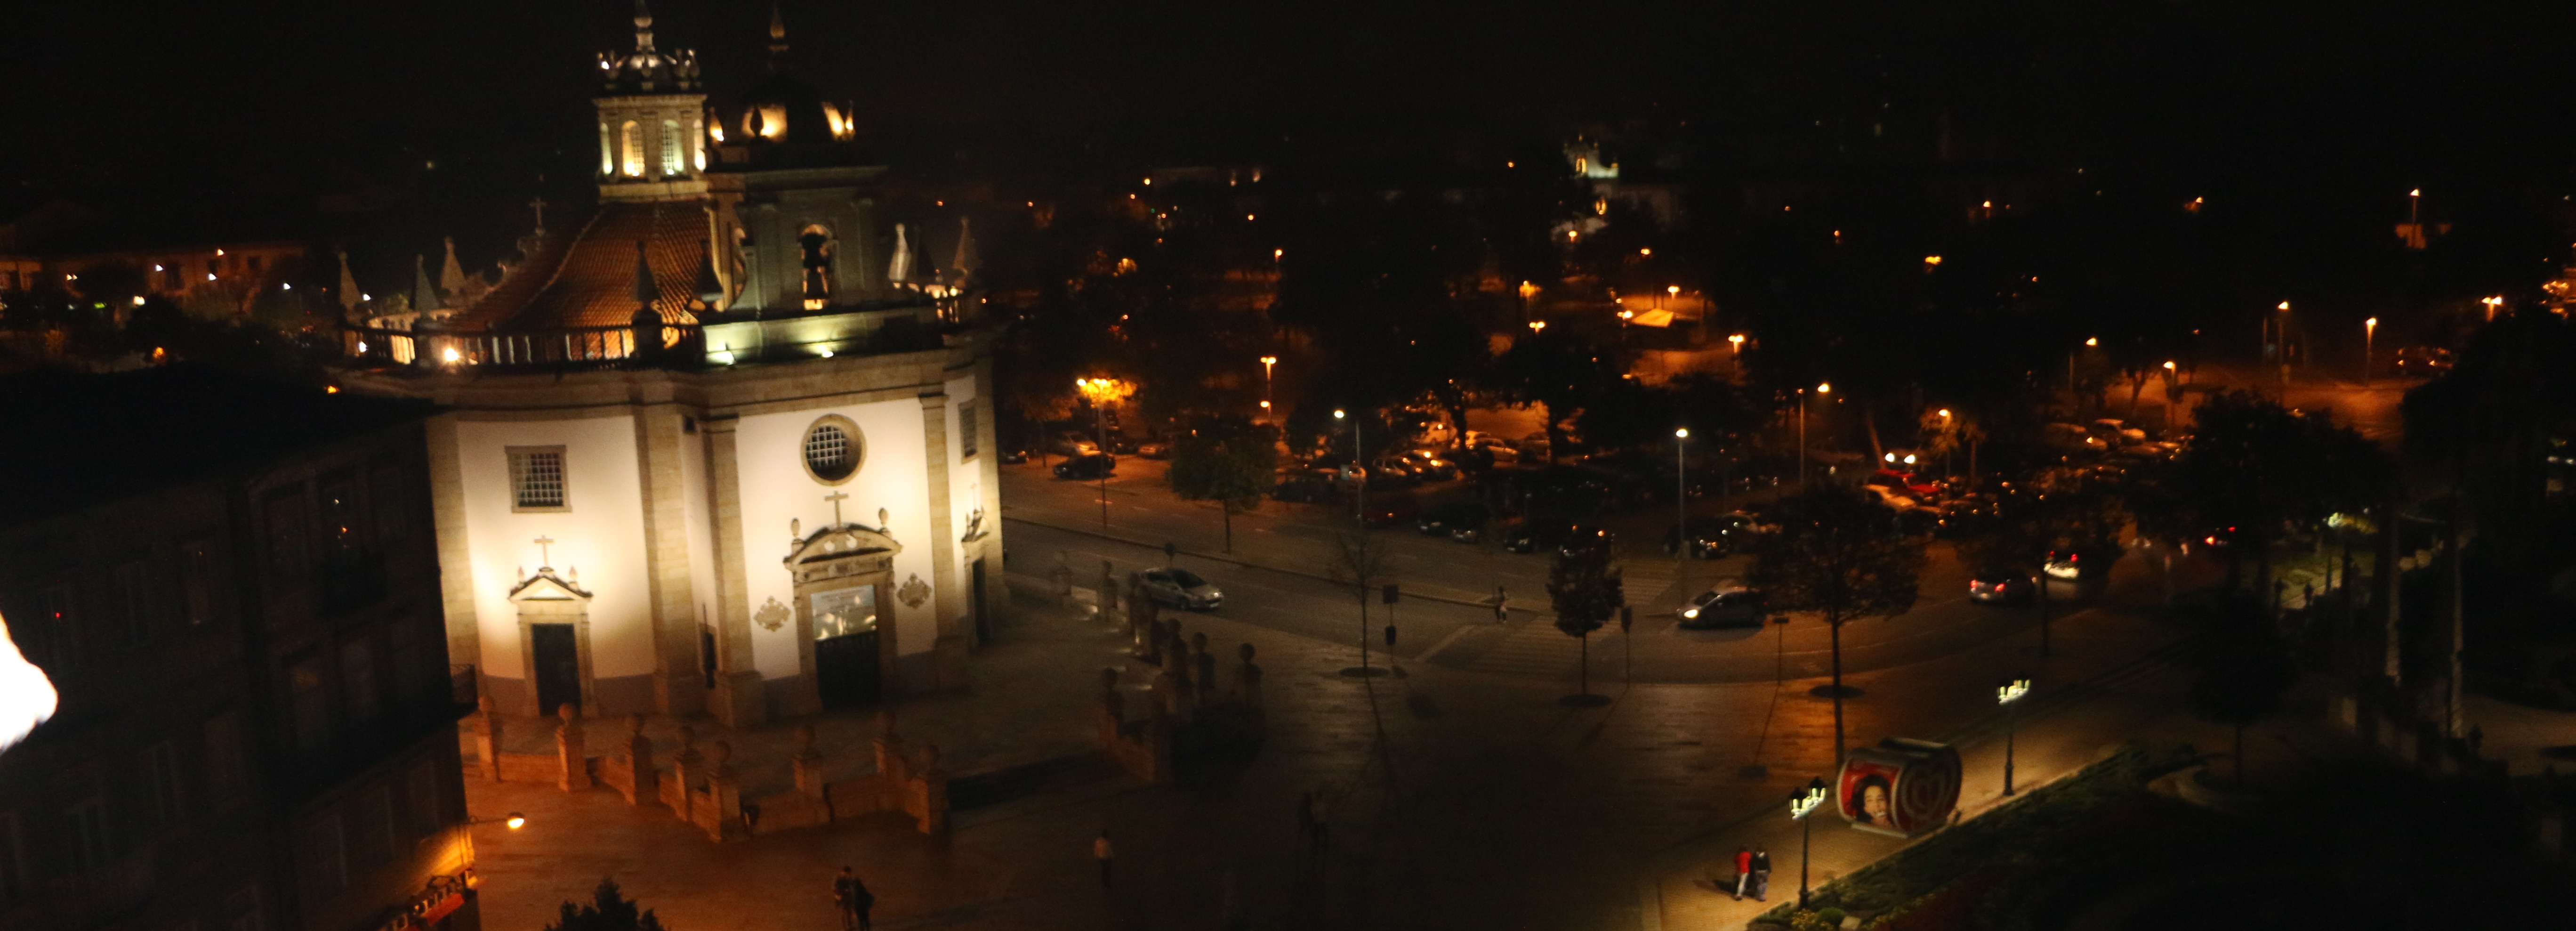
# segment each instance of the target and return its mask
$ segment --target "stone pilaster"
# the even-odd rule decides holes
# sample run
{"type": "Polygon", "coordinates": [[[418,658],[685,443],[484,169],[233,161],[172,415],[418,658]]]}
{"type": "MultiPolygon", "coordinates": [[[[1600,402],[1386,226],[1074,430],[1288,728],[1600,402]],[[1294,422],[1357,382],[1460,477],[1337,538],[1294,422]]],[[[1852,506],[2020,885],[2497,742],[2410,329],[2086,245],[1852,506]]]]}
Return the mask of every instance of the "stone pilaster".
{"type": "Polygon", "coordinates": [[[565,791],[587,790],[592,787],[592,779],[588,766],[585,738],[580,721],[580,712],[571,703],[565,703],[558,708],[560,723],[556,737],[560,767],[559,788],[565,791]]]}
{"type": "Polygon", "coordinates": [[[948,423],[950,411],[946,394],[921,395],[925,441],[923,445],[930,522],[934,591],[933,605],[937,634],[934,644],[934,688],[941,690],[961,689],[967,685],[965,664],[970,638],[964,630],[967,607],[958,584],[958,547],[956,525],[951,509],[950,466],[952,451],[948,423]]]}
{"type": "Polygon", "coordinates": [[[653,677],[655,711],[670,716],[703,711],[705,693],[698,665],[696,594],[693,589],[682,477],[682,411],[669,400],[671,384],[665,379],[636,386],[652,392],[634,412],[642,504],[647,591],[655,658],[653,677]]]}
{"type": "Polygon", "coordinates": [[[734,417],[710,417],[701,422],[707,466],[709,502],[718,593],[715,612],[718,673],[708,712],[732,729],[752,727],[767,721],[765,690],[753,663],[750,610],[744,560],[742,515],[734,417]]]}
{"type": "Polygon", "coordinates": [[[465,503],[456,414],[442,414],[425,422],[426,450],[437,556],[441,570],[441,594],[449,662],[476,664],[478,692],[489,696],[488,678],[495,672],[481,652],[465,503]]]}

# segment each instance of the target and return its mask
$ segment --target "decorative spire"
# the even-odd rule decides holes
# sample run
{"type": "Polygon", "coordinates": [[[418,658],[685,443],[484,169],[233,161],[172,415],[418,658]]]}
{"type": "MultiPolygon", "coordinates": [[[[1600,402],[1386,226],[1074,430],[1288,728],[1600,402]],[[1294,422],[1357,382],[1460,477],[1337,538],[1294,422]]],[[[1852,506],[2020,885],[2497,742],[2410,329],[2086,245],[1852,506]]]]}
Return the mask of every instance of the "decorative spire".
{"type": "Polygon", "coordinates": [[[425,270],[425,256],[415,255],[415,282],[412,300],[412,310],[424,314],[443,307],[438,293],[425,270]]]}
{"type": "Polygon", "coordinates": [[[660,296],[647,257],[647,246],[645,240],[639,239],[636,243],[635,297],[641,306],[639,312],[651,309],[660,296]]]}
{"type": "Polygon", "coordinates": [[[789,46],[788,46],[782,12],[778,2],[772,1],[772,18],[769,30],[770,42],[769,49],[770,53],[769,68],[773,73],[787,71],[789,46]]]}
{"type": "Polygon", "coordinates": [[[961,281],[972,274],[980,265],[980,260],[971,231],[971,218],[960,216],[960,235],[951,267],[961,281]]]}
{"type": "Polygon", "coordinates": [[[651,54],[655,51],[652,32],[653,18],[645,0],[636,0],[633,21],[636,31],[636,49],[639,56],[651,54]]]}
{"type": "Polygon", "coordinates": [[[353,313],[363,297],[350,269],[345,250],[337,253],[339,268],[339,301],[346,311],[353,313]]]}
{"type": "Polygon", "coordinates": [[[899,285],[910,280],[913,259],[904,224],[899,223],[895,225],[896,241],[888,271],[887,277],[889,285],[899,285]]]}
{"type": "Polygon", "coordinates": [[[441,292],[453,298],[461,298],[467,286],[466,276],[457,257],[452,236],[444,238],[445,254],[439,284],[441,292]]]}

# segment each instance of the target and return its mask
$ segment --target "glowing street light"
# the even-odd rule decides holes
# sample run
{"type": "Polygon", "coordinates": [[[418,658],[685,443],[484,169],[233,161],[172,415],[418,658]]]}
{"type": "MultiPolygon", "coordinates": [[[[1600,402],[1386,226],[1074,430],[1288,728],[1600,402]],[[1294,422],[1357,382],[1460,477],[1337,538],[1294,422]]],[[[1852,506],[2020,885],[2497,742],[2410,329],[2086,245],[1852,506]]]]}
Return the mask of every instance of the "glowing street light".
{"type": "Polygon", "coordinates": [[[1687,530],[1687,509],[1686,444],[1691,432],[1685,427],[1674,430],[1677,455],[1676,502],[1676,513],[1677,519],[1674,534],[1674,543],[1677,560],[1684,561],[1688,560],[1690,542],[1687,530]]]}
{"type": "Polygon", "coordinates": [[[1805,909],[1809,902],[1810,887],[1809,882],[1810,853],[1812,845],[1812,820],[1808,817],[1826,801],[1828,788],[1822,777],[1813,777],[1808,785],[1790,798],[1791,816],[1802,824],[1800,908],[1805,909]]]}
{"type": "MultiPolygon", "coordinates": [[[[1806,389],[1801,388],[1800,393],[1798,424],[1799,470],[1799,487],[1804,489],[1807,479],[1807,437],[1806,426],[1807,412],[1806,389]]],[[[1831,387],[1829,383],[1820,383],[1815,390],[1819,396],[1830,393],[1831,387]]]]}
{"type": "Polygon", "coordinates": [[[2370,381],[2372,372],[2373,348],[2377,319],[2374,317],[2365,319],[2365,352],[2361,377],[2362,386],[2367,387],[2370,381]]]}
{"type": "Polygon", "coordinates": [[[1528,323],[1528,327],[1535,332],[1542,332],[1547,325],[1546,321],[1540,320],[1533,320],[1528,323]]]}
{"type": "Polygon", "coordinates": [[[2481,298],[2480,303],[2486,307],[2485,318],[2486,322],[2493,322],[2494,318],[2504,300],[2500,295],[2481,298]]]}
{"type": "Polygon", "coordinates": [[[1273,368],[1279,359],[1275,356],[1264,355],[1258,359],[1264,367],[1265,383],[1264,398],[1261,404],[1266,424],[1269,418],[1272,407],[1272,382],[1273,368]]]}
{"type": "Polygon", "coordinates": [[[2012,705],[2030,692],[2032,680],[2027,677],[2003,681],[1996,689],[1998,703],[2006,708],[2007,753],[2005,762],[2002,795],[2009,796],[2014,794],[2013,780],[2014,772],[2014,742],[2017,717],[2011,714],[2012,705]]]}

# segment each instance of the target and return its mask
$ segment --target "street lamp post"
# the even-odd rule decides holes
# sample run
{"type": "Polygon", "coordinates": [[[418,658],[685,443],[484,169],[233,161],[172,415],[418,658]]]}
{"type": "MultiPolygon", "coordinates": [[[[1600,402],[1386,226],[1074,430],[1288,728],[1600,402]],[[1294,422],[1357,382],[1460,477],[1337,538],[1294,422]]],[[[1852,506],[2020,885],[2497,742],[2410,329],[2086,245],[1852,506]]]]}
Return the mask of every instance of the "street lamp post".
{"type": "MultiPolygon", "coordinates": [[[[1806,486],[1808,469],[1807,464],[1808,451],[1806,421],[1807,417],[1806,389],[1800,388],[1799,393],[1798,440],[1799,455],[1798,459],[1799,475],[1798,482],[1801,489],[1806,486]]],[[[1831,387],[1829,383],[1819,383],[1815,392],[1820,396],[1830,393],[1831,387]]]]}
{"type": "MultiPolygon", "coordinates": [[[[1105,426],[1105,405],[1125,396],[1129,387],[1109,377],[1095,378],[1078,378],[1074,381],[1078,391],[1095,409],[1095,433],[1099,447],[1099,454],[1108,457],[1112,456],[1109,438],[1105,426]]],[[[1109,502],[1106,491],[1107,470],[1103,469],[1098,479],[1101,510],[1101,522],[1104,532],[1109,526],[1109,502]]]]}
{"type": "Polygon", "coordinates": [[[2291,307],[2290,302],[2283,300],[2276,305],[2276,310],[2279,314],[2274,329],[2275,342],[2277,346],[2276,357],[2281,398],[2285,403],[2290,367],[2286,332],[2288,317],[2291,307]]]}
{"type": "Polygon", "coordinates": [[[1686,428],[1677,428],[1674,433],[1677,453],[1676,508],[1677,521],[1674,534],[1677,563],[1686,563],[1689,556],[1688,547],[1690,543],[1686,528],[1687,524],[1686,493],[1686,444],[1691,432],[1686,428]]]}
{"type": "Polygon", "coordinates": [[[1348,420],[1351,427],[1353,442],[1354,467],[1360,474],[1355,494],[1356,509],[1355,518],[1358,524],[1365,530],[1365,493],[1367,482],[1367,476],[1360,424],[1358,418],[1348,418],[1344,409],[1337,409],[1332,413],[1336,420],[1348,420]]]}
{"type": "Polygon", "coordinates": [[[1802,824],[1801,879],[1799,906],[1802,910],[1808,907],[1810,897],[1809,878],[1810,856],[1812,844],[1812,822],[1808,816],[1826,800],[1827,786],[1822,777],[1814,777],[1806,787],[1791,797],[1791,816],[1802,824]]]}
{"type": "Polygon", "coordinates": [[[2028,693],[2031,687],[2031,681],[2028,677],[2003,681],[1997,688],[1997,701],[2006,708],[2006,757],[2004,766],[2002,796],[2014,795],[2014,747],[2017,718],[2012,712],[2014,704],[2028,693]]]}
{"type": "Polygon", "coordinates": [[[1955,476],[1955,447],[1957,443],[1957,437],[1951,430],[1952,412],[1945,408],[1937,411],[1942,421],[1942,430],[1944,438],[1944,479],[1955,476]]]}
{"type": "Polygon", "coordinates": [[[1262,403],[1263,415],[1265,424],[1273,423],[1274,413],[1272,384],[1273,368],[1278,360],[1276,356],[1262,356],[1259,360],[1264,366],[1265,379],[1264,396],[1262,403]]]}
{"type": "Polygon", "coordinates": [[[465,843],[465,867],[472,870],[479,858],[473,841],[472,827],[483,824],[498,823],[505,825],[508,830],[515,831],[521,829],[525,824],[527,819],[522,813],[513,811],[499,818],[488,817],[478,818],[468,816],[468,820],[458,826],[465,843]]]}
{"type": "Polygon", "coordinates": [[[2365,388],[2369,385],[2372,373],[2372,363],[2374,352],[2375,331],[2377,319],[2373,317],[2365,320],[2365,352],[2361,376],[2361,383],[2365,388]]]}

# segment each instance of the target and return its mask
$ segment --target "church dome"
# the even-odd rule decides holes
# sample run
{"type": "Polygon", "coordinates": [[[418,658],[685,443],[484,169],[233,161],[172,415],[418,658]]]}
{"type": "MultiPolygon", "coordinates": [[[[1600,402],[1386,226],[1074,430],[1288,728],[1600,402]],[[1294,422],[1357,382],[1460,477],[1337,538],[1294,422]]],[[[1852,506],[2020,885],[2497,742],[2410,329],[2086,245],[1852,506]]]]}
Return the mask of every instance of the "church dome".
{"type": "Polygon", "coordinates": [[[644,0],[636,0],[633,22],[636,33],[636,48],[630,52],[601,53],[598,58],[603,93],[616,96],[683,93],[693,93],[700,90],[699,66],[694,52],[687,49],[659,50],[655,47],[652,30],[653,18],[644,0]]]}
{"type": "Polygon", "coordinates": [[[770,76],[743,95],[735,118],[724,121],[729,132],[740,131],[742,143],[749,145],[770,144],[810,145],[852,141],[856,135],[849,106],[825,100],[819,92],[796,77],[790,67],[783,19],[774,6],[770,33],[770,76]]]}

